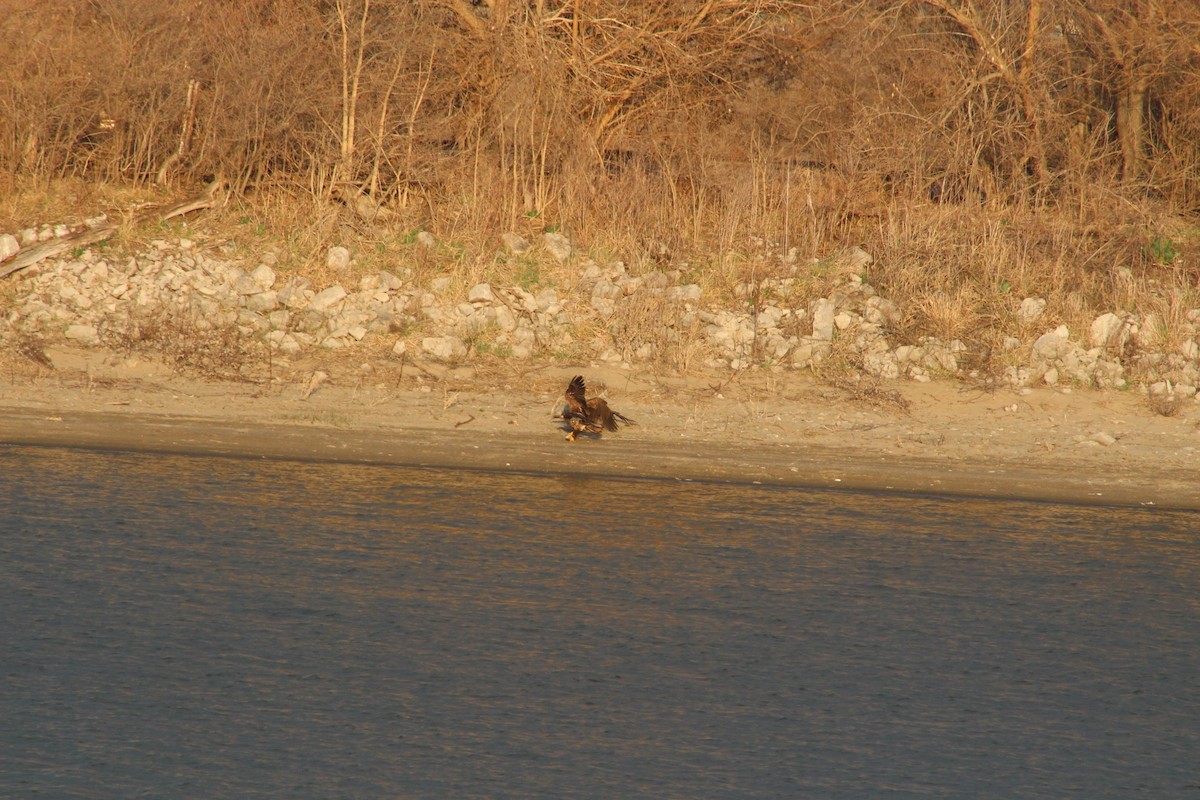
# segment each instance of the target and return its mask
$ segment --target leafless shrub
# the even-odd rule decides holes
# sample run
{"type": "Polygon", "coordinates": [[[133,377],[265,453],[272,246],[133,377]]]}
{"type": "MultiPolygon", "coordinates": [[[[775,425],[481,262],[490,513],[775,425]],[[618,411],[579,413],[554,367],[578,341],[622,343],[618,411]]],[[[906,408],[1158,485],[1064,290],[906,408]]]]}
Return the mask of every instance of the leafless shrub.
{"type": "Polygon", "coordinates": [[[175,369],[209,378],[242,381],[259,381],[269,374],[271,364],[269,347],[265,342],[243,335],[236,326],[208,324],[184,311],[162,310],[154,313],[126,320],[124,324],[110,327],[103,332],[106,340],[114,348],[131,352],[148,352],[158,355],[175,369]]]}
{"type": "Polygon", "coordinates": [[[1150,409],[1155,414],[1166,417],[1172,417],[1178,415],[1183,409],[1186,402],[1184,398],[1173,393],[1160,393],[1152,392],[1147,395],[1150,409]]]}
{"type": "Polygon", "coordinates": [[[659,364],[684,372],[694,368],[703,355],[701,325],[694,314],[688,314],[680,304],[644,288],[616,303],[614,312],[605,322],[608,342],[625,360],[659,364]]]}
{"type": "Polygon", "coordinates": [[[908,414],[912,405],[903,395],[893,389],[887,388],[880,379],[861,375],[854,378],[840,377],[829,379],[828,383],[845,394],[850,401],[875,408],[889,408],[908,414]]]}

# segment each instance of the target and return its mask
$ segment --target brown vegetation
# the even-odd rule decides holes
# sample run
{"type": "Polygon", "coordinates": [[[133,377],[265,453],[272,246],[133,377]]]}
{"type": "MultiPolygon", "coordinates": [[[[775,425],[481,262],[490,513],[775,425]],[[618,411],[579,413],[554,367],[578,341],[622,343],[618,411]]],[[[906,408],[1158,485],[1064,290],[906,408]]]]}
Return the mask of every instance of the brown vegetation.
{"type": "Polygon", "coordinates": [[[1164,320],[1199,304],[1196,219],[1200,202],[1200,7],[1184,0],[1023,0],[932,0],[892,3],[846,0],[808,5],[786,0],[682,0],[670,3],[561,0],[0,0],[8,41],[0,73],[0,187],[2,228],[47,221],[32,198],[63,179],[120,187],[193,186],[221,174],[241,202],[230,218],[258,222],[289,246],[303,269],[329,244],[353,241],[388,258],[452,260],[477,273],[530,271],[498,254],[498,233],[564,230],[583,248],[626,260],[636,272],[669,264],[710,285],[729,287],[788,268],[792,248],[815,293],[822,279],[820,259],[857,242],[876,256],[872,282],[905,309],[908,332],[986,341],[1020,329],[1014,313],[1023,296],[1049,298],[1048,321],[1078,325],[1100,310],[1154,310],[1164,320]],[[450,254],[418,254],[409,234],[422,227],[455,244],[450,254]]]}

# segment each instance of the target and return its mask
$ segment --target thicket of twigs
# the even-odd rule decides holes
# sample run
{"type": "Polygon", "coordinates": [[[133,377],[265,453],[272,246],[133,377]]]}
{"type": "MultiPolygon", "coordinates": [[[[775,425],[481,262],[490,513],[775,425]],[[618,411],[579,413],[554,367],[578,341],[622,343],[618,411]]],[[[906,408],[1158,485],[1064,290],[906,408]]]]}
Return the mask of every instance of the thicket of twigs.
{"type": "Polygon", "coordinates": [[[1048,295],[1066,317],[1115,302],[1121,266],[1180,291],[1196,290],[1195,215],[1200,212],[1200,7],[1189,0],[949,0],[793,2],[789,0],[235,0],[0,0],[7,44],[0,68],[0,188],[12,193],[59,178],[142,185],[192,185],[221,174],[245,202],[290,200],[363,224],[429,228],[446,239],[493,243],[497,232],[543,225],[567,229],[581,246],[604,247],[631,262],[724,256],[763,241],[817,256],[856,242],[867,246],[887,269],[875,282],[912,299],[918,325],[971,326],[1024,292],[1048,295]]]}

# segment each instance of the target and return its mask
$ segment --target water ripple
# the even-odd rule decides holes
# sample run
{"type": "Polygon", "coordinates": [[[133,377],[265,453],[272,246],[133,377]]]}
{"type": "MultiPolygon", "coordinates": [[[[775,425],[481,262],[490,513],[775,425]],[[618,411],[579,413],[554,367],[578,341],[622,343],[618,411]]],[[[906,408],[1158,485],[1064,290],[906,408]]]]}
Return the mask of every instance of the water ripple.
{"type": "Polygon", "coordinates": [[[687,797],[1159,797],[1200,795],[1195,758],[1200,745],[1200,551],[1195,514],[742,487],[0,448],[0,469],[12,477],[0,502],[0,755],[0,795],[7,797],[687,797]]]}

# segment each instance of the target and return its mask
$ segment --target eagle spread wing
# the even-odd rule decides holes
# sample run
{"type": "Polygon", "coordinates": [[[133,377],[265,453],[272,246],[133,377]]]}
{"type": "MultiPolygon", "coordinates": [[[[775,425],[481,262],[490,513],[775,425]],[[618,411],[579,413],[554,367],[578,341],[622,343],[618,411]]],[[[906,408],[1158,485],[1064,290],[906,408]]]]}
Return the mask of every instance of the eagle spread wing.
{"type": "Polygon", "coordinates": [[[569,384],[565,394],[566,408],[564,412],[564,418],[569,413],[573,414],[586,415],[586,401],[585,397],[586,391],[585,382],[583,376],[575,376],[569,384]]]}
{"type": "Polygon", "coordinates": [[[565,393],[565,404],[562,416],[572,428],[567,437],[568,441],[574,441],[579,432],[585,432],[599,435],[604,430],[616,432],[622,424],[635,424],[632,420],[609,408],[607,403],[603,398],[594,397],[590,399],[586,398],[586,385],[583,376],[575,376],[569,384],[565,393]]]}

